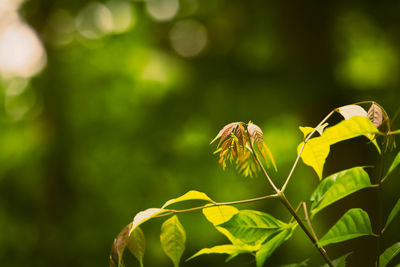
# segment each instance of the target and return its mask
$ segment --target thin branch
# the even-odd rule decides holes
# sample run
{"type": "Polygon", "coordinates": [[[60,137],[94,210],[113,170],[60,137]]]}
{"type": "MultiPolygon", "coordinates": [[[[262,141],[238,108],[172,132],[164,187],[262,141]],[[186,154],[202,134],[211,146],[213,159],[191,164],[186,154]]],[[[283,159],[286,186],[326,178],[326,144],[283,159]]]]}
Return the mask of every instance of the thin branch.
{"type": "Polygon", "coordinates": [[[215,206],[230,205],[241,204],[246,203],[253,202],[261,200],[273,198],[277,198],[279,196],[276,194],[270,194],[272,195],[268,195],[255,198],[240,200],[228,202],[216,202],[209,204],[194,207],[186,209],[178,210],[170,210],[170,212],[169,212],[154,216],[153,218],[163,217],[178,213],[182,213],[187,212],[194,211],[206,208],[215,207],[215,206]]]}
{"type": "Polygon", "coordinates": [[[294,171],[302,154],[303,151],[306,144],[312,136],[317,130],[318,126],[319,127],[328,120],[330,116],[332,116],[336,109],[334,109],[320,122],[308,136],[304,139],[303,144],[293,165],[288,175],[284,184],[281,189],[281,190],[283,193],[285,189],[289,182],[290,178],[291,178],[294,171]]]}
{"type": "MultiPolygon", "coordinates": [[[[302,205],[302,202],[300,202],[295,210],[295,211],[297,214],[302,205]]],[[[292,223],[292,222],[294,219],[294,217],[292,216],[288,224],[292,223]]]]}
{"type": "Polygon", "coordinates": [[[311,221],[309,217],[307,207],[306,202],[302,202],[303,207],[305,215],[306,220],[309,227],[315,239],[318,243],[318,238],[312,226],[311,221]]]}
{"type": "Polygon", "coordinates": [[[297,222],[298,224],[309,238],[316,248],[320,253],[327,263],[329,267],[334,267],[333,263],[332,262],[327,254],[326,250],[322,247],[318,247],[318,242],[310,232],[302,221],[302,220],[297,214],[288,200],[282,191],[281,191],[276,187],[266,171],[260,160],[255,152],[253,147],[252,146],[251,141],[250,143],[253,150],[254,156],[254,157],[257,163],[262,170],[265,176],[275,191],[279,199],[282,203],[288,210],[297,222]]]}

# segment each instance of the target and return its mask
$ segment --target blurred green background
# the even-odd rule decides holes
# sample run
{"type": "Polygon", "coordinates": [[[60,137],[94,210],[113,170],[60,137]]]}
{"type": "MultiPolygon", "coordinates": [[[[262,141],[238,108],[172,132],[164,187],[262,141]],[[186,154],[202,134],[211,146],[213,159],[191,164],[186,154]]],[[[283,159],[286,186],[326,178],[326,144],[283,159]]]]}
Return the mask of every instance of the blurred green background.
{"type": "MultiPolygon", "coordinates": [[[[400,52],[400,2],[350,1],[323,1],[153,0],[141,1],[115,0],[98,2],[78,0],[0,0],[0,255],[0,266],[106,266],[113,239],[137,212],[152,207],[159,207],[167,200],[193,189],[205,192],[216,201],[231,201],[264,195],[272,191],[262,177],[247,179],[239,176],[233,168],[222,171],[209,143],[224,125],[233,121],[253,121],[263,129],[266,141],[275,156],[279,171],[271,175],[280,186],[296,155],[296,148],[303,137],[297,126],[315,126],[332,108],[362,100],[376,100],[393,116],[399,106],[400,86],[399,72],[400,52]]],[[[376,164],[376,151],[363,140],[338,145],[328,159],[325,175],[351,166],[376,164]]],[[[201,248],[226,243],[199,212],[180,215],[188,237],[184,260],[201,248]]],[[[294,237],[273,255],[266,265],[275,266],[310,259],[310,266],[318,266],[322,260],[304,234],[297,230],[294,237]]],[[[148,242],[145,266],[172,266],[158,244],[161,220],[153,220],[143,226],[148,242]]],[[[319,180],[310,168],[301,164],[288,188],[289,199],[294,203],[307,198],[319,180]]],[[[320,216],[318,229],[320,236],[342,214],[344,206],[360,206],[371,194],[364,192],[320,216]]],[[[267,211],[285,221],[289,216],[279,202],[273,200],[239,206],[267,211]]],[[[367,238],[327,247],[333,258],[350,251],[352,247],[374,242],[367,238]]],[[[204,256],[183,264],[183,266],[224,266],[224,256],[204,256]]],[[[400,179],[392,179],[384,189],[386,193],[384,215],[395,201],[400,179]]],[[[225,266],[255,266],[254,258],[244,255],[225,266]]],[[[400,230],[391,227],[385,247],[400,239],[400,230]]],[[[129,266],[139,266],[129,254],[126,259],[129,266]]],[[[354,258],[371,257],[357,249],[354,258]]]]}

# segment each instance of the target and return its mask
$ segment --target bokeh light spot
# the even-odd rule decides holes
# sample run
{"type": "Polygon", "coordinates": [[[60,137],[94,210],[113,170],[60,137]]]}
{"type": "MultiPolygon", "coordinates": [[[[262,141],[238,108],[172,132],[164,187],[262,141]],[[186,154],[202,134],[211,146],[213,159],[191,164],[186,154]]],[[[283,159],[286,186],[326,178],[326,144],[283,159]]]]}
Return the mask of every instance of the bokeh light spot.
{"type": "Polygon", "coordinates": [[[28,26],[17,20],[16,22],[0,28],[0,73],[5,77],[22,77],[27,78],[33,76],[41,71],[46,64],[46,53],[39,39],[33,30],[28,26]]]}
{"type": "Polygon", "coordinates": [[[187,57],[192,57],[197,55],[201,53],[206,46],[208,40],[206,28],[199,22],[194,20],[184,20],[176,23],[172,28],[169,35],[170,41],[172,46],[177,53],[182,56],[187,57]]]}
{"type": "Polygon", "coordinates": [[[146,9],[149,15],[153,18],[158,21],[166,21],[170,20],[175,17],[178,12],[179,8],[179,0],[147,0],[146,3],[146,9]]]}

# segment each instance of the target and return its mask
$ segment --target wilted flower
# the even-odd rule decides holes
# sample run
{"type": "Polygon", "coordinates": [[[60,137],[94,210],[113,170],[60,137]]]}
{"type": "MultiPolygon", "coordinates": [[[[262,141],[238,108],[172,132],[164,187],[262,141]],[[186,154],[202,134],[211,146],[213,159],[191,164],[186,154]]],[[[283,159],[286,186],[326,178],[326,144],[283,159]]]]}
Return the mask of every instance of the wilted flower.
{"type": "Polygon", "coordinates": [[[271,152],[263,140],[263,132],[259,127],[251,122],[247,123],[241,122],[233,122],[224,127],[211,142],[212,143],[219,139],[220,139],[218,144],[217,149],[214,153],[219,153],[219,163],[225,170],[227,161],[235,163],[239,171],[245,176],[253,176],[260,168],[257,163],[254,153],[259,153],[269,167],[271,162],[276,171],[276,166],[271,152]]]}

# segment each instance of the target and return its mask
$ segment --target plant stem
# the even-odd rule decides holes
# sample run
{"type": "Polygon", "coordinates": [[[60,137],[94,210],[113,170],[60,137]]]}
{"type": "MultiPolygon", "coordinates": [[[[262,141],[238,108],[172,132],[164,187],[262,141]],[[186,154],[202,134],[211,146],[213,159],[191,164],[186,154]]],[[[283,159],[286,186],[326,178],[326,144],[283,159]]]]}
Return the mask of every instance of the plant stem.
{"type": "Polygon", "coordinates": [[[332,116],[336,109],[334,109],[317,125],[311,133],[307,136],[303,142],[302,146],[294,163],[288,175],[284,184],[281,189],[281,190],[283,193],[285,189],[288,184],[291,177],[297,165],[303,151],[306,144],[312,136],[317,130],[318,126],[319,127],[328,120],[330,116],[332,116]]]}
{"type": "Polygon", "coordinates": [[[304,224],[282,191],[277,188],[270,177],[269,176],[259,158],[255,152],[253,146],[250,142],[254,157],[257,163],[261,169],[264,175],[267,179],[270,184],[273,188],[282,204],[286,207],[297,222],[312,242],[316,248],[320,253],[330,267],[334,267],[334,266],[326,252],[326,250],[322,247],[318,247],[318,242],[310,232],[304,224]]]}
{"type": "Polygon", "coordinates": [[[317,236],[312,226],[311,221],[309,217],[307,207],[306,202],[302,202],[303,207],[305,215],[306,220],[309,227],[315,239],[315,240],[319,241],[318,240],[317,236]]]}
{"type": "Polygon", "coordinates": [[[225,205],[231,205],[240,204],[258,201],[261,200],[273,198],[277,198],[279,196],[276,194],[270,194],[272,195],[268,195],[255,198],[241,200],[228,202],[215,202],[210,204],[199,206],[194,207],[186,209],[178,210],[170,210],[170,212],[169,212],[154,216],[154,218],[168,216],[177,213],[181,213],[199,210],[201,209],[225,205]]]}

